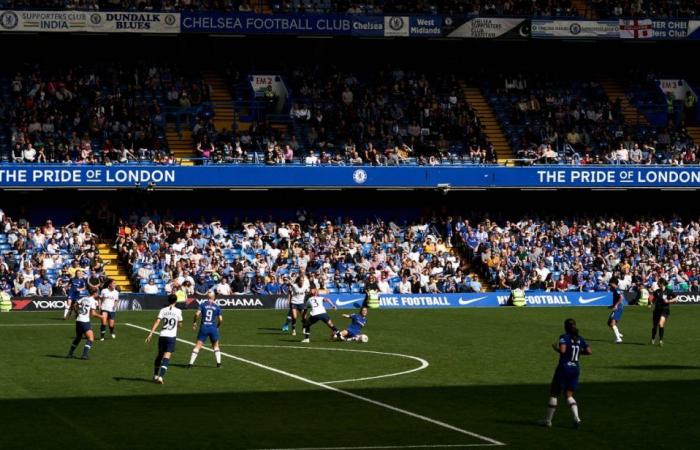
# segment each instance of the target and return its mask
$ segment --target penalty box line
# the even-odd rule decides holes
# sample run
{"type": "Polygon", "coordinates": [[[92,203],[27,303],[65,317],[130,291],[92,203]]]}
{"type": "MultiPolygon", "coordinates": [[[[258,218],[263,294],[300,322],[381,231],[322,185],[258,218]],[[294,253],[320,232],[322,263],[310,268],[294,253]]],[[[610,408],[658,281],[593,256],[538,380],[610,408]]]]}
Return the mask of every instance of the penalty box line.
{"type": "MultiPolygon", "coordinates": [[[[344,390],[325,384],[288,372],[250,360],[224,352],[220,352],[222,355],[237,361],[269,371],[327,390],[349,397],[377,406],[450,430],[465,435],[487,442],[491,445],[498,446],[502,446],[507,444],[491,438],[466,430],[457,427],[441,421],[394,406],[348,391],[344,390]]],[[[150,333],[150,329],[129,323],[126,323],[127,326],[145,331],[150,333]]],[[[181,338],[175,338],[180,342],[193,346],[197,345],[195,343],[181,338]]],[[[209,352],[213,352],[212,348],[205,347],[201,347],[209,352]]]]}

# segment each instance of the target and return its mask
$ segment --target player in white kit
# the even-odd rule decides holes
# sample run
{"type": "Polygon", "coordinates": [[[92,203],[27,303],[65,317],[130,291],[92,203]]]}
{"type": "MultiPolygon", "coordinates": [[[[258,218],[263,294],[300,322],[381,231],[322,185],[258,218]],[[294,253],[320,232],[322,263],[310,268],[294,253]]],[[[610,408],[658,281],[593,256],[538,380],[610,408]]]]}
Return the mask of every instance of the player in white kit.
{"type": "Polygon", "coordinates": [[[92,290],[89,295],[81,298],[72,304],[72,308],[76,314],[76,335],[71,345],[67,358],[73,358],[75,351],[83,336],[86,338],[86,343],[83,349],[82,357],[83,361],[88,359],[88,354],[94,342],[94,334],[91,327],[90,319],[93,317],[100,318],[96,311],[98,307],[98,296],[96,290],[92,290]]]}
{"type": "Polygon", "coordinates": [[[340,333],[338,329],[337,329],[328,315],[326,310],[324,304],[329,304],[335,311],[337,308],[333,302],[329,299],[318,295],[317,289],[313,288],[310,292],[311,295],[307,301],[303,316],[304,323],[303,327],[304,339],[300,342],[305,343],[310,343],[310,328],[315,322],[322,321],[332,330],[335,337],[339,339],[340,333]]]}
{"type": "Polygon", "coordinates": [[[302,314],[305,308],[306,300],[310,288],[310,284],[303,272],[301,272],[295,282],[290,285],[290,304],[292,336],[296,336],[296,324],[298,319],[302,314]]]}
{"type": "Polygon", "coordinates": [[[180,309],[175,306],[177,299],[176,295],[172,294],[168,296],[169,306],[161,309],[155,321],[149,334],[146,339],[146,343],[150,342],[152,336],[162,322],[162,326],[158,343],[158,354],[154,361],[154,381],[158,384],[163,384],[165,375],[168,368],[170,358],[175,349],[178,328],[182,326],[183,317],[180,309]]]}
{"type": "Polygon", "coordinates": [[[110,279],[107,287],[100,292],[101,302],[100,306],[101,314],[100,341],[104,341],[106,332],[107,325],[109,325],[110,332],[112,339],[116,338],[115,332],[114,334],[117,304],[119,299],[119,293],[115,281],[110,279]]]}

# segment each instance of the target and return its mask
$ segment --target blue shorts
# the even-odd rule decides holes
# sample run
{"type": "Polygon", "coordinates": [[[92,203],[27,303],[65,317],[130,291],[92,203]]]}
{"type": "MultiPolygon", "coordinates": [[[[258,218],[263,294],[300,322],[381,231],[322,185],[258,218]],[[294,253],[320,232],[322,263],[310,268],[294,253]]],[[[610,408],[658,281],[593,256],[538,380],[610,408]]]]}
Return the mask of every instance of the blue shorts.
{"type": "Polygon", "coordinates": [[[82,322],[76,321],[76,336],[81,336],[85,334],[88,331],[92,330],[90,322],[82,322]]]}
{"type": "Polygon", "coordinates": [[[316,316],[311,316],[308,320],[308,324],[309,326],[319,321],[321,321],[327,324],[329,323],[331,319],[328,315],[329,314],[323,313],[325,314],[314,315],[316,316]]]}
{"type": "Polygon", "coordinates": [[[298,311],[302,311],[305,309],[305,305],[303,304],[292,304],[294,303],[290,304],[290,309],[294,309],[298,311]]]}
{"type": "Polygon", "coordinates": [[[158,346],[158,351],[160,355],[166,352],[171,352],[171,353],[175,351],[176,339],[175,337],[159,337],[158,346]]]}
{"type": "Polygon", "coordinates": [[[110,320],[115,320],[116,318],[116,311],[102,311],[102,313],[106,313],[107,315],[107,319],[110,320]]]}
{"type": "Polygon", "coordinates": [[[579,368],[569,368],[558,366],[554,374],[552,381],[552,392],[559,392],[568,390],[572,391],[576,391],[580,372],[579,368]]]}
{"type": "Polygon", "coordinates": [[[200,327],[200,329],[197,338],[198,341],[206,342],[208,337],[212,343],[219,341],[219,332],[218,328],[214,327],[200,327]]]}
{"type": "Polygon", "coordinates": [[[346,336],[351,337],[355,337],[361,334],[361,329],[356,327],[348,327],[346,331],[347,331],[348,335],[346,336]]]}
{"type": "Polygon", "coordinates": [[[609,317],[608,322],[609,324],[612,320],[616,320],[615,321],[620,323],[623,312],[623,308],[619,308],[612,311],[609,317]]]}

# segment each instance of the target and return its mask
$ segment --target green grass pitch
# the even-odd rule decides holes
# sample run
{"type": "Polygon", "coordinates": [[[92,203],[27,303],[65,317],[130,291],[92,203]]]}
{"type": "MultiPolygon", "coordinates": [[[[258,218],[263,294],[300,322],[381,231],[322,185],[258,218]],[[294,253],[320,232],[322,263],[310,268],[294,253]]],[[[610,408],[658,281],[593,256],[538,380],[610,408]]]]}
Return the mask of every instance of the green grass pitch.
{"type": "MultiPolygon", "coordinates": [[[[156,343],[144,344],[145,331],[124,324],[151,327],[155,311],[118,313],[117,339],[96,343],[88,361],[65,359],[73,331],[73,323],[59,320],[60,313],[0,313],[0,448],[105,449],[211,449],[466,448],[493,444],[479,435],[515,449],[698,448],[700,429],[697,425],[700,395],[700,306],[674,306],[663,348],[648,345],[651,321],[648,309],[628,307],[621,323],[626,343],[617,346],[606,324],[608,310],[600,308],[476,309],[371,311],[366,332],[369,344],[331,342],[323,324],[315,325],[308,350],[295,338],[279,331],[284,311],[225,311],[221,350],[239,359],[224,356],[222,369],[216,369],[212,352],[201,352],[194,370],[185,369],[192,346],[180,341],[163,386],[150,382],[156,343]],[[582,374],[577,398],[584,427],[574,431],[570,411],[562,404],[550,430],[533,425],[545,412],[549,383],[558,358],[549,346],[556,341],[566,317],[575,317],[594,354],[582,360],[582,374]],[[422,358],[430,364],[426,368],[401,375],[322,385],[318,383],[376,377],[420,368],[422,358]],[[359,352],[315,350],[321,348],[371,351],[359,352]],[[385,353],[408,355],[415,359],[385,353]]],[[[192,312],[187,310],[180,338],[193,342],[196,335],[191,328],[192,312]]],[[[331,314],[340,326],[347,322],[337,313],[331,314]]]]}

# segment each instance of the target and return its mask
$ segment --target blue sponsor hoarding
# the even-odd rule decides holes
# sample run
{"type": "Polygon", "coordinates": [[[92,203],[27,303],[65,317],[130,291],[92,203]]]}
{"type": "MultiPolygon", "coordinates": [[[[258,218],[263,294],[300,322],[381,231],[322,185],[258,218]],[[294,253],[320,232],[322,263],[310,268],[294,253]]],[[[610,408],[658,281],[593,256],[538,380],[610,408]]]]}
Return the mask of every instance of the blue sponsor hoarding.
{"type": "MultiPolygon", "coordinates": [[[[379,299],[381,308],[389,309],[468,308],[500,307],[508,304],[510,292],[446,294],[380,294],[379,299]]],[[[528,307],[577,307],[608,306],[612,304],[612,294],[608,292],[558,292],[528,291],[526,295],[526,302],[528,307]]],[[[364,294],[332,294],[326,296],[334,302],[339,309],[354,309],[359,308],[364,300],[364,294]]]]}
{"type": "Polygon", "coordinates": [[[328,166],[281,166],[277,167],[236,165],[178,166],[134,165],[110,166],[22,165],[6,164],[0,166],[0,188],[152,188],[156,189],[167,188],[317,188],[328,187],[351,188],[544,188],[700,188],[700,166],[673,167],[669,166],[543,166],[521,167],[486,166],[406,166],[402,167],[328,166]]]}

